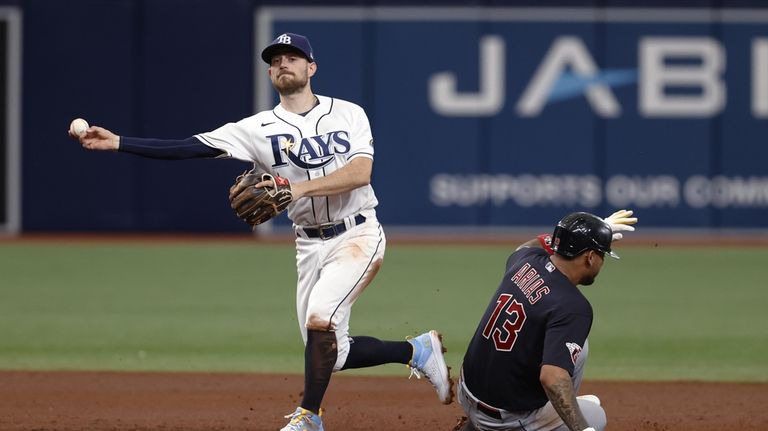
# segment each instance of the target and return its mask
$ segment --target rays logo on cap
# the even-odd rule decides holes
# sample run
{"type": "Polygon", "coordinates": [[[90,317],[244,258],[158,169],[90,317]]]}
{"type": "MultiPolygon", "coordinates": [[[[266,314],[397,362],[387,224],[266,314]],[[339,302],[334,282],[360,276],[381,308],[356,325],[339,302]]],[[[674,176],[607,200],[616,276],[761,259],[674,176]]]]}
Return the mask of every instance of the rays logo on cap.
{"type": "Polygon", "coordinates": [[[308,61],[315,62],[314,54],[310,43],[307,37],[299,34],[287,32],[278,36],[262,51],[261,56],[264,61],[270,65],[272,56],[277,53],[281,49],[285,49],[285,47],[289,47],[307,58],[308,61]]]}

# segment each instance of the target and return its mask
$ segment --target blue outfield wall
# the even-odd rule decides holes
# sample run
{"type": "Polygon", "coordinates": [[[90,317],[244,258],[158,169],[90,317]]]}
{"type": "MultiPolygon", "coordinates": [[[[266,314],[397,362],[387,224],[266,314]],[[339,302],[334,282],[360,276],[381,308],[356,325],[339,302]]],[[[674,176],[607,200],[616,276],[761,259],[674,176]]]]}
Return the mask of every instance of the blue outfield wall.
{"type": "Polygon", "coordinates": [[[621,8],[626,2],[577,3],[581,8],[536,8],[444,5],[424,7],[379,6],[269,6],[249,1],[31,0],[9,4],[22,15],[21,224],[22,231],[247,231],[232,214],[225,195],[232,179],[248,165],[239,161],[211,160],[174,162],[145,160],[128,155],[85,152],[65,136],[69,121],[78,115],[126,136],[186,137],[250,115],[277,102],[257,53],[275,35],[289,30],[310,36],[319,64],[313,87],[317,93],[352,100],[367,109],[374,133],[376,153],[374,185],[380,201],[379,216],[386,225],[530,226],[551,224],[567,211],[581,209],[603,214],[624,206],[638,209],[645,226],[683,228],[767,228],[768,218],[768,11],[755,2],[695,2],[696,8],[661,9],[658,2],[644,2],[645,8],[621,8]]]}

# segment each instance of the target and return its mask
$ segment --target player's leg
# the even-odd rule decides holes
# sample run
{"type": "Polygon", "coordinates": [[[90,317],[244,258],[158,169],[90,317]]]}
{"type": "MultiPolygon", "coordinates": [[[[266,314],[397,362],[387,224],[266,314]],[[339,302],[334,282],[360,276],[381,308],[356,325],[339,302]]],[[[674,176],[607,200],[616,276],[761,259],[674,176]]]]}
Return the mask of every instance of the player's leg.
{"type": "Polygon", "coordinates": [[[442,346],[441,336],[435,331],[430,331],[416,337],[403,342],[393,341],[384,341],[370,336],[356,336],[351,338],[349,352],[346,360],[341,369],[364,368],[390,363],[407,364],[411,369],[411,376],[426,377],[436,390],[439,400],[445,404],[450,404],[453,399],[452,381],[450,377],[450,371],[445,362],[443,354],[445,350],[442,346]]]}
{"type": "MultiPolygon", "coordinates": [[[[306,358],[323,350],[331,348],[323,337],[312,337],[311,345],[320,345],[315,348],[308,348],[310,340],[306,325],[310,294],[319,277],[321,264],[324,251],[324,245],[322,241],[297,237],[296,242],[297,287],[296,294],[296,305],[299,327],[305,347],[305,366],[314,362],[306,358]]],[[[323,430],[319,406],[313,407],[308,404],[302,403],[293,413],[288,416],[290,422],[280,431],[311,430],[323,430]]],[[[312,375],[305,370],[305,381],[307,375],[312,375]]]]}
{"type": "Polygon", "coordinates": [[[313,287],[319,278],[320,272],[320,264],[323,251],[322,243],[316,240],[312,240],[301,238],[297,238],[296,242],[297,258],[297,281],[296,298],[297,318],[300,331],[304,344],[307,345],[307,329],[306,324],[309,299],[313,287]]]}
{"type": "Polygon", "coordinates": [[[413,346],[408,341],[387,341],[368,336],[353,336],[350,340],[350,345],[349,352],[341,370],[364,368],[376,366],[384,364],[393,363],[408,364],[413,356],[413,346]]]}
{"type": "Polygon", "coordinates": [[[580,389],[581,381],[582,383],[586,362],[588,357],[589,351],[589,343],[588,339],[584,341],[584,345],[578,356],[574,365],[574,371],[571,378],[573,385],[575,394],[578,394],[580,389]]]}
{"type": "MultiPolygon", "coordinates": [[[[528,417],[525,423],[526,429],[544,431],[568,431],[568,427],[563,422],[559,415],[550,402],[545,405],[545,406],[537,410],[528,417]]],[[[606,425],[606,417],[604,409],[600,405],[600,399],[593,395],[577,396],[577,401],[584,417],[589,425],[598,431],[602,431],[606,425]]],[[[574,372],[571,379],[574,387],[574,391],[578,393],[583,377],[584,370],[589,351],[589,344],[587,339],[574,365],[574,372]]]]}
{"type": "Polygon", "coordinates": [[[315,413],[320,413],[320,406],[329,382],[332,371],[337,360],[338,352],[336,336],[334,331],[308,329],[308,335],[307,344],[305,348],[305,374],[304,395],[300,406],[315,413]]]}
{"type": "MultiPolygon", "coordinates": [[[[313,290],[313,296],[330,298],[330,305],[337,301],[339,296],[343,294],[345,298],[337,307],[332,317],[338,341],[338,361],[333,371],[345,369],[363,368],[398,362],[410,366],[412,371],[411,376],[426,377],[435,388],[441,403],[448,404],[454,399],[449,369],[443,356],[442,336],[435,331],[430,331],[405,341],[389,341],[367,336],[348,337],[351,308],[358,296],[374,277],[381,263],[377,253],[382,257],[386,241],[377,222],[370,225],[366,222],[367,227],[357,226],[352,234],[329,255],[324,272],[332,268],[347,272],[349,256],[368,256],[373,253],[372,265],[367,265],[365,274],[361,276],[360,281],[354,280],[358,287],[350,293],[336,288],[344,284],[322,287],[323,280],[320,280],[313,290]]],[[[322,279],[331,279],[336,278],[324,275],[322,279]]]]}
{"type": "Polygon", "coordinates": [[[305,356],[305,383],[304,394],[301,406],[306,409],[318,412],[333,371],[340,369],[346,360],[350,347],[348,332],[349,315],[352,304],[376,274],[382,262],[386,243],[385,236],[374,219],[351,229],[339,237],[326,241],[323,246],[325,255],[321,257],[320,277],[311,289],[307,303],[305,323],[308,335],[305,356]]]}
{"type": "MultiPolygon", "coordinates": [[[[582,395],[577,397],[577,401],[584,416],[588,424],[598,431],[602,431],[605,427],[607,422],[605,411],[601,406],[599,398],[594,395],[582,395]]],[[[585,367],[589,354],[589,341],[587,339],[576,361],[572,378],[575,393],[578,394],[582,381],[585,367]]]]}
{"type": "MultiPolygon", "coordinates": [[[[547,403],[544,407],[533,412],[523,423],[526,430],[535,431],[569,431],[569,429],[561,419],[551,403],[547,403]]],[[[607,422],[604,409],[600,405],[596,397],[590,398],[581,396],[576,398],[580,409],[589,426],[593,428],[597,431],[604,431],[607,422]]]]}
{"type": "Polygon", "coordinates": [[[329,254],[321,278],[313,289],[311,303],[317,303],[317,309],[322,310],[336,304],[332,319],[338,342],[338,360],[333,370],[369,367],[390,363],[398,363],[410,365],[412,372],[411,376],[426,377],[435,388],[441,402],[445,404],[452,402],[453,394],[450,372],[443,356],[442,336],[435,331],[430,331],[405,341],[385,341],[369,336],[349,337],[349,323],[352,306],[357,297],[376,275],[382,260],[386,241],[378,223],[366,223],[347,233],[348,237],[329,254]],[[349,269],[357,266],[358,270],[350,272],[354,275],[360,274],[358,279],[349,279],[344,282],[324,285],[326,280],[343,280],[350,275],[349,269]],[[362,259],[358,265],[350,264],[351,256],[362,259]],[[331,275],[326,272],[336,271],[344,274],[331,275]],[[349,290],[349,284],[355,284],[355,289],[349,290]],[[323,306],[323,301],[329,301],[323,306]],[[343,294],[343,301],[339,301],[343,294]]]}
{"type": "Polygon", "coordinates": [[[309,330],[333,330],[337,336],[338,360],[333,370],[340,370],[346,361],[350,350],[349,324],[352,305],[377,274],[382,264],[386,246],[386,238],[376,219],[368,219],[364,224],[356,226],[334,240],[327,242],[327,253],[323,258],[322,270],[319,278],[311,290],[305,324],[309,330]]]}
{"type": "MultiPolygon", "coordinates": [[[[607,421],[604,410],[600,405],[600,399],[594,395],[580,395],[575,398],[578,403],[582,413],[590,426],[598,431],[604,430],[607,421]]],[[[573,374],[572,379],[574,391],[578,394],[581,387],[581,382],[584,377],[584,367],[589,356],[589,339],[584,340],[584,346],[581,350],[573,368],[573,374]]]]}
{"type": "Polygon", "coordinates": [[[577,397],[577,401],[584,417],[589,425],[597,431],[603,431],[606,427],[607,423],[607,419],[605,411],[601,406],[598,398],[594,396],[581,396],[577,397]]]}

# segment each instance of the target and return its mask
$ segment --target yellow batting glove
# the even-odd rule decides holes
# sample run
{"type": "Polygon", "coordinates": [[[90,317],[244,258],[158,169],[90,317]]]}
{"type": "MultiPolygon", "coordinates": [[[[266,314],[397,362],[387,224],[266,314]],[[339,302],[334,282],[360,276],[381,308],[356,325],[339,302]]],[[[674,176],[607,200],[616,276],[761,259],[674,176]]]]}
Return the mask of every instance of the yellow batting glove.
{"type": "Polygon", "coordinates": [[[617,241],[623,238],[623,234],[620,232],[630,232],[635,230],[633,225],[637,223],[638,219],[635,217],[631,217],[634,211],[623,209],[615,212],[603,220],[611,227],[613,233],[612,240],[617,241]]]}

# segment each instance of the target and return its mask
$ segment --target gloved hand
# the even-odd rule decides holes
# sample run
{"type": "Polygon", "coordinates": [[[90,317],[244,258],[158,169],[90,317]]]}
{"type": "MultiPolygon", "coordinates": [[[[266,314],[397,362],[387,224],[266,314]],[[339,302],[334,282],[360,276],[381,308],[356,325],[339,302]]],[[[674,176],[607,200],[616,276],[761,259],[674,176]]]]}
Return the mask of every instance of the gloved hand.
{"type": "Polygon", "coordinates": [[[630,217],[634,214],[632,210],[618,210],[603,220],[611,227],[613,233],[612,237],[612,241],[617,241],[623,238],[622,232],[630,232],[635,230],[633,225],[637,223],[638,218],[630,217]]]}
{"type": "Polygon", "coordinates": [[[253,227],[272,219],[286,209],[292,201],[291,185],[288,179],[280,176],[258,171],[254,168],[250,171],[245,172],[237,178],[234,185],[230,188],[229,197],[231,205],[238,217],[253,227]]]}

